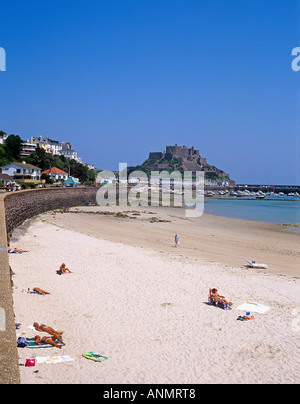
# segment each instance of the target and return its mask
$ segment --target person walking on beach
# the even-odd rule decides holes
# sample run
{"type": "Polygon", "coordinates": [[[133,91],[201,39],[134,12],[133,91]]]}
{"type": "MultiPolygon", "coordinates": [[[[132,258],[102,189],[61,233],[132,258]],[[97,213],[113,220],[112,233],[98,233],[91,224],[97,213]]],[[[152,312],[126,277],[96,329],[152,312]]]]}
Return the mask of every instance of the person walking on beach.
{"type": "Polygon", "coordinates": [[[179,244],[179,238],[177,234],[175,236],[175,248],[177,248],[179,244]]]}

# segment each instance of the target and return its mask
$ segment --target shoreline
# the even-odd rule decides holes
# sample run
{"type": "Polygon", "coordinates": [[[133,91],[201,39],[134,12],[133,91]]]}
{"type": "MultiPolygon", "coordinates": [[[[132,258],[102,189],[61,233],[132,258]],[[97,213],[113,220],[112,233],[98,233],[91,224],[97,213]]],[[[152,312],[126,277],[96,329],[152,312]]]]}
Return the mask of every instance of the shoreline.
{"type": "MultiPolygon", "coordinates": [[[[10,256],[10,263],[15,274],[13,295],[16,321],[23,323],[20,332],[26,331],[26,337],[34,337],[35,333],[26,328],[36,320],[65,331],[64,338],[66,345],[63,349],[18,350],[23,359],[30,356],[71,355],[76,361],[56,365],[40,364],[33,368],[20,367],[22,384],[77,383],[157,384],[248,383],[298,383],[300,376],[291,370],[297,356],[298,333],[293,327],[293,311],[299,304],[295,299],[300,281],[291,277],[212,262],[193,256],[189,260],[180,248],[174,250],[172,236],[168,241],[169,252],[165,252],[160,245],[160,253],[155,249],[125,244],[123,238],[132,239],[130,223],[137,225],[136,219],[107,215],[60,213],[42,215],[21,226],[14,234],[12,242],[31,253],[10,256]],[[265,315],[254,314],[255,321],[244,323],[235,320],[242,313],[236,310],[237,305],[250,300],[269,305],[272,309],[265,315]],[[112,229],[119,241],[104,240],[87,234],[84,218],[95,224],[100,216],[104,233],[109,223],[116,222],[112,229]],[[207,296],[209,287],[217,287],[221,293],[234,302],[233,311],[226,311],[207,305],[207,296]],[[104,363],[96,364],[81,357],[86,350],[93,350],[109,357],[104,363]],[[50,292],[49,296],[37,296],[21,292],[26,287],[39,287],[50,292]],[[55,272],[63,260],[74,273],[66,276],[57,276],[55,272]],[[77,223],[77,231],[63,228],[66,223],[70,227],[77,223]]],[[[165,222],[150,222],[149,217],[161,216],[152,211],[141,218],[139,225],[145,225],[151,236],[150,226],[159,240],[162,228],[173,224],[165,222]]],[[[177,225],[186,219],[172,218],[177,225]]]]}
{"type": "Polygon", "coordinates": [[[73,208],[64,213],[58,211],[56,215],[47,214],[41,219],[57,226],[87,234],[97,238],[132,246],[137,246],[170,256],[176,252],[175,256],[181,255],[188,259],[199,259],[208,262],[216,262],[227,265],[242,267],[246,264],[246,260],[254,260],[268,265],[267,273],[299,277],[300,250],[298,232],[280,224],[224,217],[205,213],[201,218],[191,219],[185,219],[185,209],[180,208],[144,207],[97,207],[73,208]],[[180,247],[175,251],[173,239],[177,232],[180,236],[180,247]]]}

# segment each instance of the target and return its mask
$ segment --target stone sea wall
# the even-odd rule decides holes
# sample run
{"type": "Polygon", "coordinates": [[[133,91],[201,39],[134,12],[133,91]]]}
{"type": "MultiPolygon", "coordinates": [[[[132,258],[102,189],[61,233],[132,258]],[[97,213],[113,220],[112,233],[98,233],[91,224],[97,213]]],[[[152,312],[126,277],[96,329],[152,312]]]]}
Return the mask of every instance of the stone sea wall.
{"type": "Polygon", "coordinates": [[[89,203],[96,203],[96,195],[98,188],[83,188],[57,188],[36,190],[13,193],[6,196],[4,202],[5,206],[6,226],[7,234],[10,237],[14,229],[20,225],[26,220],[42,213],[56,209],[85,205],[89,203]]]}

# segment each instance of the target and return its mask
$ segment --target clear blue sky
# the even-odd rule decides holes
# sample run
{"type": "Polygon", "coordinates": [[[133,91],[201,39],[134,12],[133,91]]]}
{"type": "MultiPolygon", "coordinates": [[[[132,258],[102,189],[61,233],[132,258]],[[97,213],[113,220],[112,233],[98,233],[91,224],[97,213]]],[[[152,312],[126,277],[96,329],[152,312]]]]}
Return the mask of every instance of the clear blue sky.
{"type": "Polygon", "coordinates": [[[119,161],[134,165],[144,162],[150,151],[161,151],[169,144],[194,145],[208,161],[227,172],[239,183],[299,184],[299,132],[300,120],[297,96],[300,83],[300,74],[291,69],[292,49],[300,45],[300,8],[297,0],[60,0],[22,0],[6,1],[0,0],[0,47],[5,48],[7,56],[7,72],[0,72],[0,130],[19,135],[25,139],[31,136],[49,136],[55,140],[70,141],[84,161],[91,163],[102,169],[117,169],[119,161]]]}

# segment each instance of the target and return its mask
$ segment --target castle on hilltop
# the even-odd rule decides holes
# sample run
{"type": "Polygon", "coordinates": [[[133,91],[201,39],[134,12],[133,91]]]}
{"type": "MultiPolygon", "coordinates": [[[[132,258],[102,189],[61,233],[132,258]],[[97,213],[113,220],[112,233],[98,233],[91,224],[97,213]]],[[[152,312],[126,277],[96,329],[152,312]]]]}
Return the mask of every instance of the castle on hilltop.
{"type": "Polygon", "coordinates": [[[199,151],[193,147],[190,148],[186,146],[178,146],[176,143],[175,146],[167,146],[165,151],[161,152],[150,152],[148,160],[143,164],[149,168],[157,170],[165,170],[176,169],[182,171],[190,171],[194,172],[199,171],[204,171],[207,179],[219,180],[221,181],[226,179],[230,180],[229,174],[225,173],[223,170],[219,169],[214,166],[207,163],[207,159],[201,156],[199,151]]]}
{"type": "Polygon", "coordinates": [[[199,150],[197,150],[193,147],[189,148],[185,146],[181,147],[176,144],[175,146],[167,146],[166,151],[162,152],[153,152],[149,154],[149,160],[160,160],[165,159],[170,161],[173,160],[177,160],[181,163],[185,163],[189,162],[191,163],[198,164],[204,167],[207,163],[206,158],[202,158],[200,155],[199,150]]]}

